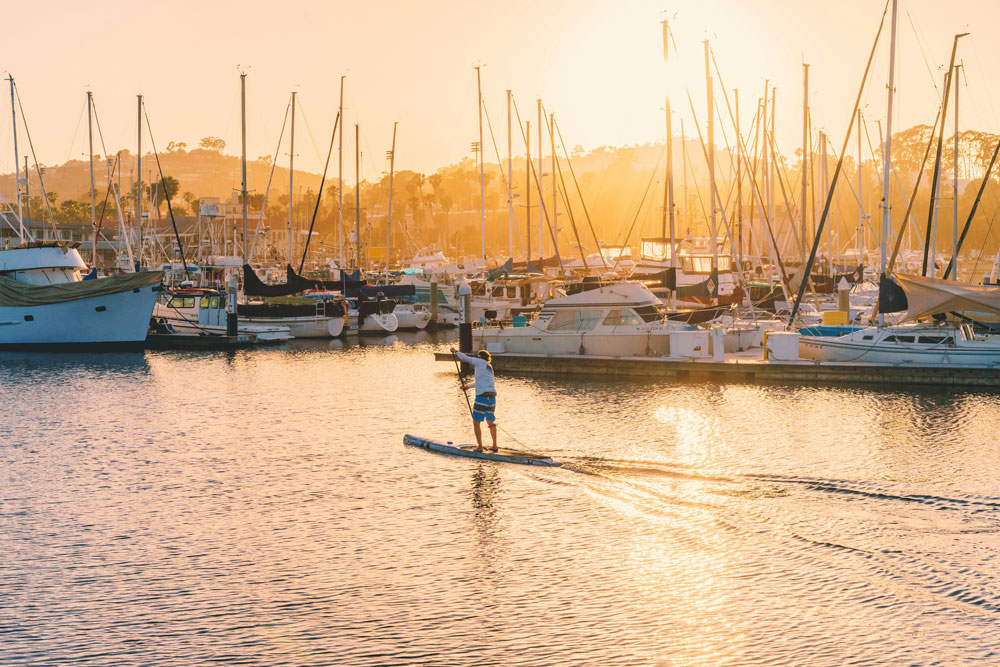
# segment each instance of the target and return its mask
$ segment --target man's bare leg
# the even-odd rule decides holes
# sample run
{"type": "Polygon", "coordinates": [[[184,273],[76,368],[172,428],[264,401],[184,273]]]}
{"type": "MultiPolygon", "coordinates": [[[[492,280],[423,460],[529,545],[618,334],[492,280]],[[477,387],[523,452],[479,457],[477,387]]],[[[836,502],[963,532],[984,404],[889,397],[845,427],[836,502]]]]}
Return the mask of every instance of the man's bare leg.
{"type": "Polygon", "coordinates": [[[477,442],[477,447],[476,451],[481,452],[483,451],[482,440],[481,425],[479,421],[474,421],[474,430],[477,442]]]}
{"type": "Polygon", "coordinates": [[[492,451],[494,452],[498,451],[497,436],[497,427],[495,423],[491,422],[488,425],[488,426],[492,439],[492,451]]]}

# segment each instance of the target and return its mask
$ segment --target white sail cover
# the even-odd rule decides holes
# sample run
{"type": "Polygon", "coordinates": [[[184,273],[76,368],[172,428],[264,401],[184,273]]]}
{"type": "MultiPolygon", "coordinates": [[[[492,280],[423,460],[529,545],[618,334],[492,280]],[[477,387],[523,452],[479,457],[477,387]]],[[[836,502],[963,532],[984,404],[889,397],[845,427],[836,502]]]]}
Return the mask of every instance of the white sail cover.
{"type": "Polygon", "coordinates": [[[1000,315],[1000,286],[992,285],[971,285],[949,280],[896,273],[893,277],[906,293],[908,305],[906,319],[917,319],[940,313],[970,311],[994,313],[1000,315]]]}

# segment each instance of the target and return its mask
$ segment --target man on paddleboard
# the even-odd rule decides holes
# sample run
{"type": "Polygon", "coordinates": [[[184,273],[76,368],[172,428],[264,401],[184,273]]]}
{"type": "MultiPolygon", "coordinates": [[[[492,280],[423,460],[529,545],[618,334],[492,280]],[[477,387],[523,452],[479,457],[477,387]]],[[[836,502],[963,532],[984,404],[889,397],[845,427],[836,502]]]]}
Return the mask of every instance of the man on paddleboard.
{"type": "MultiPolygon", "coordinates": [[[[492,439],[492,451],[498,451],[497,438],[497,430],[495,416],[496,394],[493,369],[491,365],[491,354],[485,350],[480,350],[475,358],[467,355],[452,348],[451,352],[460,360],[473,366],[475,373],[475,401],[472,411],[475,435],[477,440],[477,451],[482,452],[483,448],[481,428],[481,423],[486,420],[492,439]]],[[[469,386],[462,383],[462,389],[467,390],[469,386]]]]}

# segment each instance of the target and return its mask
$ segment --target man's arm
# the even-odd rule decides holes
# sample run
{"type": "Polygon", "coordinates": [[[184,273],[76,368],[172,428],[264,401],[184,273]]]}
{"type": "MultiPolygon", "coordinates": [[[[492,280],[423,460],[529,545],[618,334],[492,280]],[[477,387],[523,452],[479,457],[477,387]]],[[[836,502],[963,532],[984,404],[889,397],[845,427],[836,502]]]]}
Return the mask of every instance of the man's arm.
{"type": "Polygon", "coordinates": [[[452,352],[456,355],[458,359],[462,361],[470,364],[476,366],[484,360],[477,357],[472,357],[465,354],[452,348],[452,352]]]}

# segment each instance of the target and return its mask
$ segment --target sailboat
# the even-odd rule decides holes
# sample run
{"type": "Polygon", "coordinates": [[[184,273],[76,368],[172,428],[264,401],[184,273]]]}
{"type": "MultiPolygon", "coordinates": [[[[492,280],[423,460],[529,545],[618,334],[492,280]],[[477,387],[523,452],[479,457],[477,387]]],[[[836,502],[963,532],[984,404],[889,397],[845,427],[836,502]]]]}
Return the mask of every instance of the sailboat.
{"type": "MultiPolygon", "coordinates": [[[[288,291],[277,289],[268,290],[246,262],[243,267],[244,297],[257,297],[237,305],[237,311],[241,322],[251,325],[288,328],[294,338],[336,338],[344,332],[347,320],[347,309],[342,301],[331,299],[314,299],[292,296],[298,291],[314,288],[312,284],[300,282],[295,284],[298,289],[288,291]]],[[[288,218],[287,275],[288,285],[300,278],[291,267],[293,247],[292,236],[293,199],[296,101],[296,92],[292,91],[290,103],[291,121],[290,125],[289,202],[288,218]]],[[[245,152],[243,156],[244,174],[245,172],[245,152]]]]}
{"type": "MultiPolygon", "coordinates": [[[[15,178],[17,185],[17,213],[10,206],[2,218],[18,235],[19,245],[0,250],[0,347],[61,346],[98,346],[140,343],[145,340],[152,311],[164,275],[162,271],[145,271],[84,280],[84,276],[90,272],[75,244],[36,241],[24,221],[22,207],[21,178],[18,166],[16,112],[12,103],[12,117],[14,121],[15,178]]],[[[15,84],[12,75],[9,79],[12,102],[15,96],[15,84]]]]}
{"type": "MultiPolygon", "coordinates": [[[[891,132],[896,31],[897,0],[893,0],[886,134],[883,172],[881,255],[881,274],[877,323],[837,337],[805,336],[800,337],[800,356],[820,361],[842,361],[926,364],[952,364],[1000,367],[1000,341],[991,335],[977,335],[969,321],[956,324],[946,322],[950,315],[967,311],[1000,316],[1000,287],[986,285],[973,286],[945,279],[957,261],[961,241],[956,241],[952,260],[945,269],[943,278],[903,274],[889,275],[895,256],[887,259],[889,177],[891,164],[891,132]],[[892,323],[887,321],[887,313],[902,312],[892,323]],[[933,317],[933,324],[919,321],[933,317]]],[[[929,237],[935,205],[934,195],[940,170],[942,123],[932,184],[928,228],[929,237]]],[[[942,117],[947,109],[958,39],[964,35],[955,36],[942,104],[942,117]]],[[[968,230],[1000,148],[998,143],[969,216],[962,238],[968,230]]],[[[924,251],[931,250],[929,238],[924,251]]],[[[922,271],[927,269],[926,253],[922,271]]]]}

